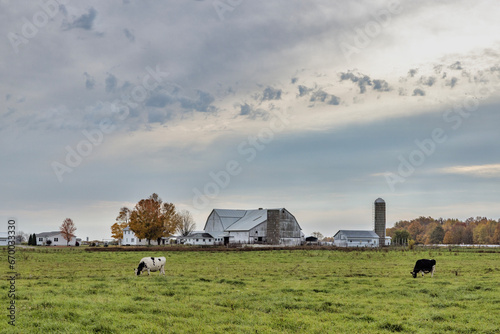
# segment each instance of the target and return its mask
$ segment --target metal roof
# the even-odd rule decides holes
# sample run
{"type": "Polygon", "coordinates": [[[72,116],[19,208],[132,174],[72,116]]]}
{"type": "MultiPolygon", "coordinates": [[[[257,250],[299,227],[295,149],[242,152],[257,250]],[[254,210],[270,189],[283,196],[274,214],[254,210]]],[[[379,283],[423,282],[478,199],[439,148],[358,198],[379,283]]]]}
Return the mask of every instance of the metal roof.
{"type": "Polygon", "coordinates": [[[385,201],[381,198],[377,198],[375,201],[375,203],[385,203],[385,201]]]}
{"type": "Polygon", "coordinates": [[[39,237],[49,237],[61,234],[61,232],[59,231],[55,231],[51,232],[44,232],[36,234],[37,239],[39,237]]]}
{"type": "Polygon", "coordinates": [[[379,237],[374,231],[370,230],[339,230],[334,236],[334,237],[341,233],[345,235],[348,238],[379,238],[379,237]]]}
{"type": "Polygon", "coordinates": [[[267,209],[262,209],[260,210],[249,210],[245,211],[245,215],[233,224],[226,229],[226,231],[247,231],[253,228],[267,220],[267,209]]]}

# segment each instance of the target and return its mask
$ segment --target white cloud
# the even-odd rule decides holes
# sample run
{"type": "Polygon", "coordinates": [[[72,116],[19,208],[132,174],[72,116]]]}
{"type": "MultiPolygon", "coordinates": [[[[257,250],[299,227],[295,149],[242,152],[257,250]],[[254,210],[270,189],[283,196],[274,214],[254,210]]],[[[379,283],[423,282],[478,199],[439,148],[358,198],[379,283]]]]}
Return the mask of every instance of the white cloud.
{"type": "Polygon", "coordinates": [[[439,172],[445,174],[454,174],[485,178],[500,178],[500,164],[485,164],[483,165],[456,166],[443,168],[439,169],[439,172]]]}

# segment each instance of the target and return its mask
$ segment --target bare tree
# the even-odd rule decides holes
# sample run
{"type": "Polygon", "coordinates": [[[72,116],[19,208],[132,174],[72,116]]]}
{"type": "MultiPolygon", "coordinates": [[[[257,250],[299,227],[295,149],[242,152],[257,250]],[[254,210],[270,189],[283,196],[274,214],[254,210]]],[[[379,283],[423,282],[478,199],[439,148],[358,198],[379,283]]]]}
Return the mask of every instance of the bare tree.
{"type": "Polygon", "coordinates": [[[318,232],[312,232],[311,236],[312,234],[312,236],[317,238],[319,242],[320,241],[324,238],[322,237],[324,237],[322,233],[318,232]]]}
{"type": "Polygon", "coordinates": [[[69,243],[73,237],[75,237],[74,231],[75,233],[76,229],[76,228],[72,219],[68,218],[66,218],[63,222],[63,223],[60,227],[60,231],[63,236],[63,238],[67,241],[67,245],[69,245],[69,243]]]}
{"type": "Polygon", "coordinates": [[[193,218],[191,214],[188,210],[181,210],[178,214],[178,218],[180,221],[178,232],[182,235],[180,236],[186,236],[193,232],[196,226],[193,218]]]}

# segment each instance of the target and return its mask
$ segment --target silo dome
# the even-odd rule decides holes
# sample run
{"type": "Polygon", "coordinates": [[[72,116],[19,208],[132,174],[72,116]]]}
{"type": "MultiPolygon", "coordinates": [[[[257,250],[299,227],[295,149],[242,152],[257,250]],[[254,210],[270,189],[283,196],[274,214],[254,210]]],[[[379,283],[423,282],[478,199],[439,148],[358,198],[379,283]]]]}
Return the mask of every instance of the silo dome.
{"type": "Polygon", "coordinates": [[[375,203],[385,203],[385,201],[381,198],[377,198],[375,201],[375,203]]]}

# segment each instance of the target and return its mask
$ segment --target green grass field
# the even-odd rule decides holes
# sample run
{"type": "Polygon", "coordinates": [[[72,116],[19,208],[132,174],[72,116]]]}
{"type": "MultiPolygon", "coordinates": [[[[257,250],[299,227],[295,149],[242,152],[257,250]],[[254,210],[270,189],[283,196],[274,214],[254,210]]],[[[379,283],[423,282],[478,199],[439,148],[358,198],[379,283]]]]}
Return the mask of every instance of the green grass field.
{"type": "MultiPolygon", "coordinates": [[[[48,248],[18,249],[16,255],[16,328],[7,324],[8,288],[7,274],[2,274],[1,289],[2,320],[0,327],[2,333],[295,333],[500,333],[500,252],[493,253],[464,250],[451,251],[444,249],[405,251],[397,250],[383,251],[286,250],[239,252],[158,252],[86,252],[82,248],[62,249],[48,248]],[[135,277],[133,271],[143,256],[165,256],[167,260],[166,276],[160,276],[158,272],[135,277]],[[427,275],[413,279],[410,274],[416,259],[433,257],[437,262],[434,278],[427,275]]],[[[2,249],[3,258],[2,273],[7,271],[7,251],[2,249]]]]}

